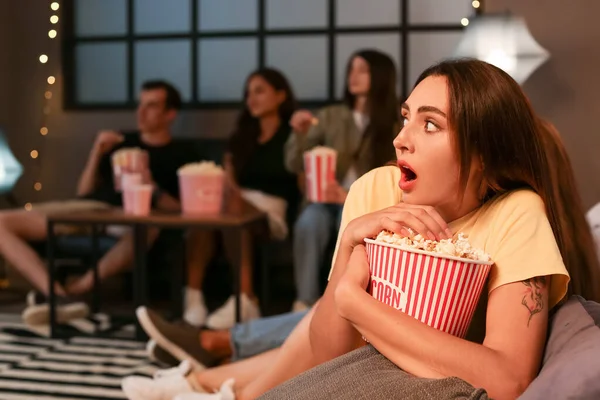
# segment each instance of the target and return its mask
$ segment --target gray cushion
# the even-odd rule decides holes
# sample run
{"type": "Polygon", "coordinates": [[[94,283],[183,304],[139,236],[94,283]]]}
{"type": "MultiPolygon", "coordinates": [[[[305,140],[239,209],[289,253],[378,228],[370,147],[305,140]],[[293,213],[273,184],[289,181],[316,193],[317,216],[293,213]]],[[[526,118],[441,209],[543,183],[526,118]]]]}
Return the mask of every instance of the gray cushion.
{"type": "Polygon", "coordinates": [[[426,399],[445,400],[489,400],[487,393],[482,389],[476,389],[464,381],[455,377],[440,379],[432,379],[418,378],[404,372],[377,351],[370,344],[359,349],[314,368],[284,383],[261,396],[259,400],[391,400],[397,399],[408,400],[422,400],[426,399]]]}
{"type": "Polygon", "coordinates": [[[600,399],[600,304],[592,301],[588,301],[578,296],[573,296],[556,312],[551,321],[548,341],[544,356],[542,368],[538,376],[521,396],[520,400],[549,399],[600,399]]]}

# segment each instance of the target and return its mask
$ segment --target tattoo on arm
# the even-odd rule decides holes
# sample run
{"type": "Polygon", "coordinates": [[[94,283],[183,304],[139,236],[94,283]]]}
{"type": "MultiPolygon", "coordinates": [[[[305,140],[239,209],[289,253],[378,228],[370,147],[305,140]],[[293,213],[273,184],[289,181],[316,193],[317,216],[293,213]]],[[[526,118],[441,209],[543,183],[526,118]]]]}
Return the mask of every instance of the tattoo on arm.
{"type": "Polygon", "coordinates": [[[527,324],[528,328],[531,320],[534,315],[542,311],[544,307],[542,293],[546,287],[546,279],[545,275],[540,277],[535,277],[521,282],[527,287],[525,294],[522,299],[522,305],[526,307],[530,313],[529,318],[527,324]]]}

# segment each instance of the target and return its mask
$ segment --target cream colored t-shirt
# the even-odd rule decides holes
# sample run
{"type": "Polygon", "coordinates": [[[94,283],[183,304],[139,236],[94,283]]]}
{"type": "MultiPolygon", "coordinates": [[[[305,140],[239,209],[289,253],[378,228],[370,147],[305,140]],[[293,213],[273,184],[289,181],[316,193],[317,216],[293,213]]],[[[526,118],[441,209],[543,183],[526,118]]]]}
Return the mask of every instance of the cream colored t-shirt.
{"type": "MultiPolygon", "coordinates": [[[[543,200],[532,190],[521,189],[499,196],[478,209],[449,224],[450,228],[455,235],[460,232],[466,234],[474,247],[482,249],[489,254],[494,262],[490,274],[488,286],[488,293],[500,286],[529,279],[538,276],[551,276],[549,291],[549,307],[556,305],[566,294],[569,276],[564,264],[550,224],[546,215],[543,200]]],[[[357,217],[401,203],[402,193],[398,186],[401,170],[392,166],[371,170],[352,185],[344,206],[339,236],[334,257],[334,262],[342,234],[348,223],[357,217]]]]}

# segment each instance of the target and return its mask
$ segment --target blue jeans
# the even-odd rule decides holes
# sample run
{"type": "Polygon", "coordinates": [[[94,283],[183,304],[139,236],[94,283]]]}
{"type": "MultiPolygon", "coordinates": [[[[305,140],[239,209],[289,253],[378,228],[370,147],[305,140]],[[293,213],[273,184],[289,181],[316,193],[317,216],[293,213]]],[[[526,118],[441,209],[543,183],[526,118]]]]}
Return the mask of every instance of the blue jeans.
{"type": "Polygon", "coordinates": [[[294,241],[293,245],[295,282],[298,300],[308,305],[314,304],[320,298],[320,289],[319,284],[320,270],[324,263],[328,245],[337,235],[341,221],[342,205],[332,204],[320,204],[314,203],[309,205],[304,209],[294,227],[294,241]]]}
{"type": "Polygon", "coordinates": [[[244,323],[236,325],[230,330],[232,354],[232,360],[237,360],[247,358],[281,346],[295,327],[308,312],[308,310],[299,312],[283,314],[271,317],[257,319],[244,323]]]}

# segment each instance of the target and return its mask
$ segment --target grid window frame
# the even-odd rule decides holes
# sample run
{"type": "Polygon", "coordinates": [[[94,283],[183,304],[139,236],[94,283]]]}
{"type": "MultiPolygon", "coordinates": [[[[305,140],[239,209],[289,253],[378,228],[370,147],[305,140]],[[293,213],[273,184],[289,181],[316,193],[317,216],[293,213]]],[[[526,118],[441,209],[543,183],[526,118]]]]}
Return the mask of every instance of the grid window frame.
{"type": "MultiPolygon", "coordinates": [[[[135,87],[135,44],[145,41],[155,41],[181,39],[187,39],[190,43],[191,64],[190,68],[191,98],[183,104],[183,109],[219,109],[238,108],[242,103],[242,98],[238,101],[203,101],[198,89],[201,65],[199,65],[199,42],[207,38],[256,38],[258,43],[257,54],[258,68],[266,66],[266,43],[268,38],[325,35],[327,42],[327,78],[327,99],[306,99],[300,102],[305,107],[319,107],[339,101],[339,95],[336,91],[336,38],[338,34],[349,34],[396,33],[400,34],[399,49],[400,63],[399,68],[400,96],[404,100],[410,90],[409,74],[410,34],[414,32],[456,32],[464,29],[459,20],[454,24],[429,23],[411,24],[409,20],[409,9],[411,1],[420,0],[398,0],[400,13],[398,25],[346,26],[336,26],[336,7],[339,0],[327,0],[327,28],[282,28],[270,29],[266,27],[267,0],[257,0],[257,30],[232,30],[204,31],[199,28],[199,0],[190,0],[190,31],[185,33],[135,34],[135,0],[125,0],[127,11],[127,27],[125,35],[112,35],[77,37],[75,30],[75,4],[77,0],[64,0],[62,9],[63,19],[62,50],[63,90],[63,106],[65,110],[121,110],[134,109],[137,105],[137,92],[139,88],[135,87]],[[90,102],[82,103],[77,101],[77,78],[75,50],[78,44],[87,43],[115,43],[126,43],[127,53],[127,101],[119,103],[98,103],[90,102]]],[[[484,2],[480,1],[481,6],[472,12],[476,15],[482,14],[484,2]]]]}

